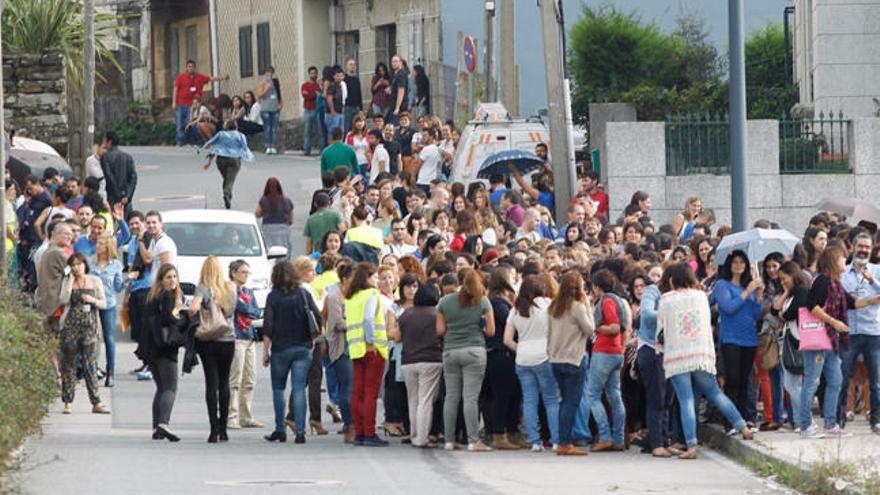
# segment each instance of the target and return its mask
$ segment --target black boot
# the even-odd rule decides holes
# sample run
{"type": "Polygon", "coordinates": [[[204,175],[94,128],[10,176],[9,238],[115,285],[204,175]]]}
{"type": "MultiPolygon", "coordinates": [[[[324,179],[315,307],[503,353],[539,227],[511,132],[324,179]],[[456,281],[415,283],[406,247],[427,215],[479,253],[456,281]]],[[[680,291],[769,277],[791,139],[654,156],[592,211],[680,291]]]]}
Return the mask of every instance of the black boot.
{"type": "Polygon", "coordinates": [[[207,440],[208,443],[217,443],[218,439],[218,429],[212,420],[211,428],[209,436],[207,440]]]}
{"type": "Polygon", "coordinates": [[[225,423],[218,427],[218,440],[221,442],[228,442],[227,428],[225,423]]]}
{"type": "Polygon", "coordinates": [[[105,377],[105,387],[113,387],[114,385],[114,375],[112,372],[108,372],[106,376],[105,377]]]}
{"type": "Polygon", "coordinates": [[[279,442],[283,443],[286,442],[287,436],[284,431],[273,431],[270,435],[264,436],[264,439],[270,442],[279,442]]]}

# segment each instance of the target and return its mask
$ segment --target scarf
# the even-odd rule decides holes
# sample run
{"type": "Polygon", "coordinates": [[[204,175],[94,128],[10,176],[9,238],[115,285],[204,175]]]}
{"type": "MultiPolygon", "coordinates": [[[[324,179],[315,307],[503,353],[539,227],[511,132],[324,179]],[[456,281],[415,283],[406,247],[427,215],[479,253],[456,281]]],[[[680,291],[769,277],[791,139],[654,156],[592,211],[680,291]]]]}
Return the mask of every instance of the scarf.
{"type": "MultiPolygon", "coordinates": [[[[246,336],[249,335],[249,330],[254,320],[244,313],[236,312],[236,324],[237,328],[241,334],[246,336]]],[[[249,304],[251,300],[251,296],[246,290],[239,290],[238,299],[245,304],[249,304]]]]}
{"type": "MultiPolygon", "coordinates": [[[[828,294],[823,309],[831,317],[847,323],[847,306],[846,293],[839,280],[831,280],[829,276],[830,281],[828,294]]],[[[840,334],[832,327],[826,324],[825,327],[832,344],[834,352],[838,352],[840,344],[846,350],[849,346],[849,334],[840,334]]]]}

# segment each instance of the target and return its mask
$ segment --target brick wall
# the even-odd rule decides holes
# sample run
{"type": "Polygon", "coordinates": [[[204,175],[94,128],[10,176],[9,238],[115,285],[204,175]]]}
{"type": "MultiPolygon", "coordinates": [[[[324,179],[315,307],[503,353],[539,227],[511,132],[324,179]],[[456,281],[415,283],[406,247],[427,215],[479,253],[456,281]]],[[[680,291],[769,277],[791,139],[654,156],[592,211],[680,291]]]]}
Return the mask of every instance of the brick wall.
{"type": "Polygon", "coordinates": [[[15,130],[17,135],[38,139],[51,145],[63,155],[67,155],[68,127],[66,111],[67,103],[65,89],[64,62],[60,55],[12,55],[3,57],[3,78],[5,121],[6,128],[15,130]]]}

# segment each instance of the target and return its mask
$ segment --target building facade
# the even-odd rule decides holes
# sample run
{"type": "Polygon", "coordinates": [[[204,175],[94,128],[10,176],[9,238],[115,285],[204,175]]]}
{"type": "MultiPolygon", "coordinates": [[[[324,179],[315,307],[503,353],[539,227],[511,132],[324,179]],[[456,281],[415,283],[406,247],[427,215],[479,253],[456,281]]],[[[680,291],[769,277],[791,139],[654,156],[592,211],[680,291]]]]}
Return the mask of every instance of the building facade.
{"type": "Polygon", "coordinates": [[[841,111],[850,118],[880,115],[880,107],[875,99],[880,99],[880,43],[880,0],[793,0],[794,12],[794,62],[793,66],[794,80],[799,86],[801,106],[816,113],[832,111],[836,114],[841,111]]]}

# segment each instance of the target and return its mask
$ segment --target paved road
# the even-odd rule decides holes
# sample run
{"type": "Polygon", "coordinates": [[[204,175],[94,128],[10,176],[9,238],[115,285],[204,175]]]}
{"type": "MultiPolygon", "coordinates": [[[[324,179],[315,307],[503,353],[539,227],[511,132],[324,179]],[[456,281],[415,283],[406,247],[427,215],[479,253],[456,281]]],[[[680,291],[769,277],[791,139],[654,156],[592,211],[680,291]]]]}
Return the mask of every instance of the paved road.
{"type": "MultiPolygon", "coordinates": [[[[431,494],[452,493],[477,494],[594,493],[763,494],[783,491],[707,449],[696,462],[656,459],[631,451],[621,454],[597,454],[582,458],[559,458],[549,453],[497,452],[484,454],[417,450],[396,443],[387,449],[365,449],[343,445],[339,435],[308,436],[306,445],[268,444],[261,438],[269,429],[231,431],[229,444],[206,444],[208,431],[201,370],[182,378],[172,419],[173,427],[184,439],[178,444],[150,440],[150,405],[154,387],[152,382],[139,382],[123,372],[134,367],[133,345],[121,336],[118,346],[118,376],[116,388],[101,390],[103,399],[112,407],[112,417],[91,415],[85,391],[79,388],[72,416],[60,416],[60,403],[53,404],[43,426],[43,433],[26,442],[24,463],[19,477],[24,494],[235,494],[325,493],[330,494],[431,494]]],[[[209,207],[221,206],[218,173],[201,173],[198,160],[178,149],[140,149],[135,152],[140,168],[140,186],[135,200],[139,208],[204,207],[206,197],[209,207]],[[159,200],[164,196],[200,196],[188,199],[159,200]]],[[[235,208],[250,210],[256,202],[266,177],[276,174],[301,213],[317,183],[317,161],[289,156],[259,158],[259,162],[246,168],[236,187],[235,208]]],[[[255,409],[258,418],[271,424],[272,407],[267,369],[259,367],[255,409]]],[[[299,214],[297,232],[305,219],[299,214]]],[[[332,426],[325,414],[325,426],[332,426]]]]}

